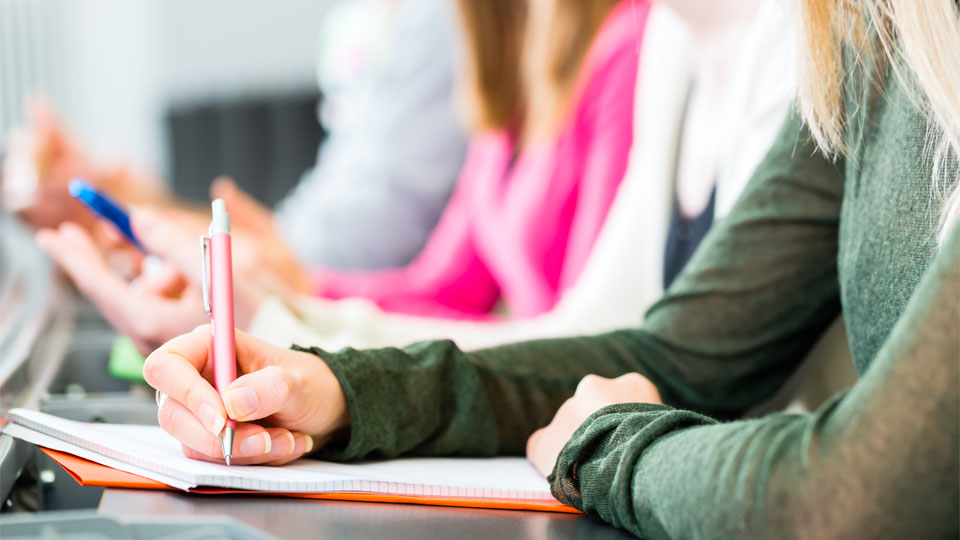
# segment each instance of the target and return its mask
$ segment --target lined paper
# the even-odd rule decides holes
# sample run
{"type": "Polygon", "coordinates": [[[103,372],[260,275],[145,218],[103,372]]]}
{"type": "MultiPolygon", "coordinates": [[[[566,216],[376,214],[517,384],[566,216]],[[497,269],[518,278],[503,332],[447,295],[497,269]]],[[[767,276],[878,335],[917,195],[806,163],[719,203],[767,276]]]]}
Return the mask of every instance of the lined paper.
{"type": "Polygon", "coordinates": [[[546,481],[524,458],[411,458],[346,464],[302,459],[280,467],[223,465],[189,459],[182,454],[180,443],[156,426],[81,423],[30,410],[14,409],[9,413],[10,423],[2,429],[5,433],[38,445],[73,454],[98,463],[146,477],[183,490],[195,487],[214,487],[269,492],[312,493],[351,492],[422,496],[533,500],[553,500],[546,481]]]}

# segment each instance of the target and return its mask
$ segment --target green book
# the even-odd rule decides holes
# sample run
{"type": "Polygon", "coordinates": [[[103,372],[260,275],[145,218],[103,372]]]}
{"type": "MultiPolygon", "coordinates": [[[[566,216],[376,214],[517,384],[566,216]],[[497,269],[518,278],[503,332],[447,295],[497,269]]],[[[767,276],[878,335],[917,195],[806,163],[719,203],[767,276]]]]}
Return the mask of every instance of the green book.
{"type": "Polygon", "coordinates": [[[111,375],[117,378],[134,382],[145,383],[143,376],[143,367],[145,359],[138,351],[132,341],[127,336],[118,336],[114,341],[110,352],[108,368],[111,375]]]}

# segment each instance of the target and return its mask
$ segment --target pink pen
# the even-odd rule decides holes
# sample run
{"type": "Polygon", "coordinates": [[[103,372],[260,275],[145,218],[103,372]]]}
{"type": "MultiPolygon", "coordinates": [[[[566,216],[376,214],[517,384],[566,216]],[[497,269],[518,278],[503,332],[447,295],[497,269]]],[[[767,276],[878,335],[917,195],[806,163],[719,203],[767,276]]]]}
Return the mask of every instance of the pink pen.
{"type": "MultiPolygon", "coordinates": [[[[216,389],[221,395],[236,378],[236,359],[230,222],[223,199],[217,199],[212,202],[212,219],[207,236],[201,236],[203,264],[203,272],[202,281],[205,313],[212,319],[211,330],[213,342],[214,383],[216,389]]],[[[222,451],[227,465],[231,462],[234,434],[237,423],[232,419],[227,419],[225,428],[221,434],[222,451]]]]}

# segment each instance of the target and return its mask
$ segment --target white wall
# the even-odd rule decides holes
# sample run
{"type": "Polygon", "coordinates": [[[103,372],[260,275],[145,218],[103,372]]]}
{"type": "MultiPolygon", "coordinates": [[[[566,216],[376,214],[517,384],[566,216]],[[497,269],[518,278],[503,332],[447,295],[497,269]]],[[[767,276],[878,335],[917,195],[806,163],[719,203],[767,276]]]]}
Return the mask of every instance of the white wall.
{"type": "MultiPolygon", "coordinates": [[[[45,3],[48,20],[39,45],[62,55],[60,83],[41,83],[39,90],[50,95],[70,128],[92,155],[102,158],[118,158],[164,171],[164,155],[162,115],[172,101],[310,87],[314,84],[314,57],[317,33],[324,13],[333,0],[286,0],[275,2],[248,0],[28,0],[45,3]]],[[[0,0],[4,6],[23,3],[15,0],[0,0]]]]}
{"type": "Polygon", "coordinates": [[[224,0],[201,2],[194,0],[164,0],[160,5],[163,48],[160,52],[165,71],[164,78],[168,95],[175,97],[255,91],[267,91],[299,85],[314,85],[314,71],[318,29],[330,0],[302,0],[278,2],[264,2],[260,0],[224,0]]]}

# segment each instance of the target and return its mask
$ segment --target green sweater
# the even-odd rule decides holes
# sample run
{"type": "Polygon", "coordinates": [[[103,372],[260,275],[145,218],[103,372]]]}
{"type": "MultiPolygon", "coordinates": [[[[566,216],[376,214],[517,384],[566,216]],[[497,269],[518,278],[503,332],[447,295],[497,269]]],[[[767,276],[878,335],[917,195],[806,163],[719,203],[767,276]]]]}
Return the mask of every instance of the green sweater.
{"type": "Polygon", "coordinates": [[[401,350],[315,352],[330,364],[346,392],[353,427],[346,446],[327,450],[327,456],[342,459],[407,455],[469,455],[522,454],[528,434],[547,423],[586,373],[612,377],[636,370],[655,382],[668,405],[624,404],[604,408],[583,423],[563,450],[549,480],[558,499],[644,538],[909,538],[958,536],[960,471],[960,226],[939,248],[935,239],[942,200],[931,188],[931,166],[923,148],[926,122],[891,76],[879,98],[853,77],[847,88],[849,155],[834,164],[817,153],[799,118],[793,113],[731,214],[714,229],[669,292],[647,313],[643,326],[598,336],[536,341],[464,354],[451,342],[420,343],[401,350]],[[760,419],[731,421],[775,392],[796,368],[818,337],[842,311],[860,380],[850,392],[836,396],[812,414],[774,414],[760,419]]]}

